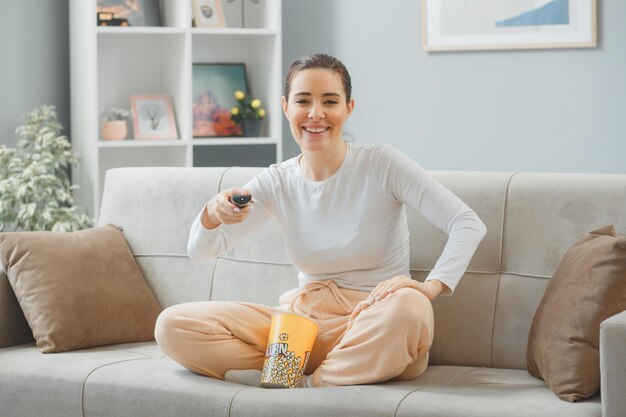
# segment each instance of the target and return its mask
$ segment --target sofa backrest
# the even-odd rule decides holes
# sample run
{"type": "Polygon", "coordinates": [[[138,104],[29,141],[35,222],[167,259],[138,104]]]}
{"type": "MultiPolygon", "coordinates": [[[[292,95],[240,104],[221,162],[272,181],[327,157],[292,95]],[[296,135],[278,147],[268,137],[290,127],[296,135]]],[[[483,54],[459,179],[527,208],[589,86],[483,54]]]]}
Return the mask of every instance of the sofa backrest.
{"type": "MultiPolygon", "coordinates": [[[[432,172],[434,177],[472,207],[486,224],[488,231],[453,296],[438,298],[433,304],[435,312],[435,338],[431,353],[431,365],[440,364],[524,369],[527,338],[536,307],[558,262],[569,246],[590,231],[612,223],[621,234],[626,233],[626,215],[623,208],[626,201],[626,175],[505,173],[497,172],[432,172]]],[[[276,305],[281,293],[298,285],[296,269],[288,261],[280,229],[273,221],[265,225],[251,238],[219,259],[193,264],[187,259],[186,246],[190,225],[204,204],[219,190],[243,185],[262,168],[120,168],[107,171],[99,224],[114,224],[121,227],[152,289],[163,307],[182,302],[201,300],[241,300],[276,305]]],[[[446,241],[446,235],[409,210],[408,214],[411,237],[411,271],[414,278],[422,280],[434,265],[446,241]]]]}

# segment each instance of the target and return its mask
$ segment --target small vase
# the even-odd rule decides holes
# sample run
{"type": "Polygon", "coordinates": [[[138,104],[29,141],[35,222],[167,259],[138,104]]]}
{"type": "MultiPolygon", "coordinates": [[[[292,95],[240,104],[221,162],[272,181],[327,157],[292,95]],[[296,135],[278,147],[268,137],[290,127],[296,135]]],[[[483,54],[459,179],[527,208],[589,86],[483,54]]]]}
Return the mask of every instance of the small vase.
{"type": "Polygon", "coordinates": [[[244,119],[240,122],[242,129],[244,137],[257,137],[260,135],[260,131],[262,119],[244,119]]]}
{"type": "Polygon", "coordinates": [[[101,127],[102,131],[102,138],[105,140],[124,140],[127,135],[127,124],[126,120],[115,120],[103,122],[101,127]]]}

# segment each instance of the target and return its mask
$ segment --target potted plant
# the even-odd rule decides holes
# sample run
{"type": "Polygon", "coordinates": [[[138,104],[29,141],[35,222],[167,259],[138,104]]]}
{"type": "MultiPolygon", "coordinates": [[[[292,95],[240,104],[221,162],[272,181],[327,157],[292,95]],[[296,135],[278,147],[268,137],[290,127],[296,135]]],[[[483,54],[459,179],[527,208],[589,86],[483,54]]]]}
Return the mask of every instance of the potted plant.
{"type": "Polygon", "coordinates": [[[243,136],[248,137],[258,137],[260,133],[261,124],[266,112],[261,106],[261,100],[254,98],[240,90],[236,90],[234,95],[239,104],[231,108],[231,119],[240,125],[243,132],[243,136]]]}
{"type": "Polygon", "coordinates": [[[116,108],[108,108],[101,111],[100,115],[102,123],[101,128],[102,139],[107,140],[124,140],[127,135],[127,120],[131,117],[131,113],[129,110],[116,108]]]}
{"type": "Polygon", "coordinates": [[[47,105],[37,109],[25,115],[26,124],[15,129],[18,139],[16,148],[8,148],[4,145],[0,145],[0,231],[38,230],[43,231],[73,231],[91,227],[93,222],[75,203],[73,192],[78,188],[70,183],[69,170],[71,165],[76,165],[78,158],[71,149],[71,145],[66,136],[60,136],[63,127],[57,120],[56,107],[47,105]]]}

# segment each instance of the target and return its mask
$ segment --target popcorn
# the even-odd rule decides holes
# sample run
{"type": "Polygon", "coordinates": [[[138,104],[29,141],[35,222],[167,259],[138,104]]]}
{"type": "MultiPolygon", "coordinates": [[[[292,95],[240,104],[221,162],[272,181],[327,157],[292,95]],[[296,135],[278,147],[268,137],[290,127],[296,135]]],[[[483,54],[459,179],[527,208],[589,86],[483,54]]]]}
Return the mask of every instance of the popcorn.
{"type": "Polygon", "coordinates": [[[270,356],[266,356],[265,362],[263,367],[261,380],[267,383],[280,385],[291,388],[296,388],[302,378],[305,366],[311,352],[307,352],[304,364],[302,364],[302,358],[298,356],[292,351],[287,351],[286,355],[281,353],[270,356]]]}
{"type": "Polygon", "coordinates": [[[261,378],[261,386],[275,388],[295,388],[299,385],[312,350],[313,345],[318,332],[318,326],[313,320],[293,313],[278,312],[273,315],[261,378]]]}

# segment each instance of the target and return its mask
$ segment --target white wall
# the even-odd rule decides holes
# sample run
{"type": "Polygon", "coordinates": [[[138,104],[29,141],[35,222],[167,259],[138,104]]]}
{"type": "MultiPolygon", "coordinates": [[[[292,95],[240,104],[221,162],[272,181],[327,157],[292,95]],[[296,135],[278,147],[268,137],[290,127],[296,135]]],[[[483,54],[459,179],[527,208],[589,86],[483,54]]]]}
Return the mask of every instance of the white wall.
{"type": "Polygon", "coordinates": [[[70,122],[69,91],[69,29],[68,0],[1,0],[2,24],[0,24],[0,143],[14,148],[17,139],[14,133],[16,128],[24,123],[23,114],[45,104],[56,105],[60,123],[65,127],[63,134],[69,134],[70,122]]]}
{"type": "MultiPolygon", "coordinates": [[[[356,110],[346,128],[355,134],[359,143],[389,143],[404,151],[428,169],[508,171],[626,173],[626,19],[626,1],[598,1],[599,47],[591,49],[569,49],[428,53],[422,49],[420,0],[396,0],[385,2],[370,0],[286,0],[283,13],[285,72],[293,58],[315,52],[326,52],[341,58],[352,74],[356,110]]],[[[285,127],[285,158],[300,153],[285,127]]]]}

